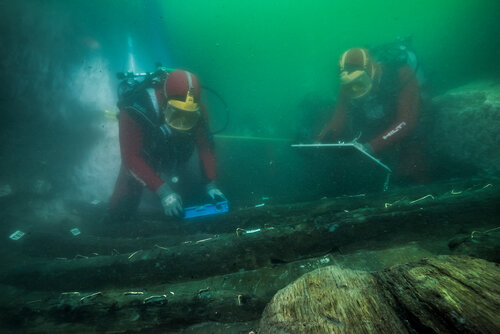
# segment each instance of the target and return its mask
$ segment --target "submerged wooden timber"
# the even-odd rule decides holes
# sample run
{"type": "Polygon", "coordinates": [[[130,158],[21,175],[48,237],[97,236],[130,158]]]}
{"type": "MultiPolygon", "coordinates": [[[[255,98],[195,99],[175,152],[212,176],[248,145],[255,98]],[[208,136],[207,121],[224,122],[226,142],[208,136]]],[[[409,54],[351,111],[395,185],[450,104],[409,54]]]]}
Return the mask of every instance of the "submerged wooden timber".
{"type": "MultiPolygon", "coordinates": [[[[5,265],[0,276],[0,318],[5,327],[23,332],[58,331],[79,333],[93,331],[116,332],[148,330],[168,331],[206,322],[228,323],[257,321],[266,305],[277,291],[312,270],[334,264],[345,268],[372,271],[438,254],[469,254],[498,262],[498,225],[500,188],[496,180],[475,180],[464,182],[453,182],[424,187],[405,188],[385,193],[355,195],[290,205],[266,205],[262,207],[240,208],[227,215],[190,222],[168,222],[146,219],[108,228],[120,230],[120,237],[103,237],[92,223],[80,238],[66,239],[55,233],[32,233],[3,255],[5,265]],[[35,249],[41,254],[51,254],[53,258],[37,256],[35,249]],[[134,229],[146,231],[143,235],[136,233],[134,229]]],[[[379,281],[386,274],[382,271],[376,276],[379,281]]],[[[247,333],[258,325],[249,325],[247,333]]]]}
{"type": "Polygon", "coordinates": [[[344,269],[334,266],[319,269],[307,274],[277,293],[264,311],[260,329],[262,334],[309,333],[313,334],[330,333],[472,333],[498,333],[500,329],[500,318],[497,313],[500,306],[500,286],[498,282],[500,271],[497,265],[483,260],[464,257],[441,256],[391,268],[380,272],[372,273],[344,269]]]}

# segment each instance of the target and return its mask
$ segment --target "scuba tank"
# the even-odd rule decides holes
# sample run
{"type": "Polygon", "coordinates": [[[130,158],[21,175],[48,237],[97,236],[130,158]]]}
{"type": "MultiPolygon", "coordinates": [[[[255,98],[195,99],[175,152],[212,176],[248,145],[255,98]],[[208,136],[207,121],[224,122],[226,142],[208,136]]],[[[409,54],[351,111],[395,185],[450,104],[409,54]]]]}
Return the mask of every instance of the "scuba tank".
{"type": "Polygon", "coordinates": [[[159,66],[156,71],[152,72],[135,73],[133,72],[118,72],[116,75],[117,79],[121,80],[121,81],[117,88],[118,103],[118,107],[119,107],[138,92],[144,89],[154,87],[163,82],[174,69],[167,68],[159,66]]]}
{"type": "Polygon", "coordinates": [[[419,85],[424,85],[426,81],[421,63],[412,45],[412,36],[404,38],[399,37],[393,42],[377,46],[370,49],[374,57],[380,64],[392,67],[400,67],[405,65],[410,67],[414,72],[417,78],[419,85]]]}

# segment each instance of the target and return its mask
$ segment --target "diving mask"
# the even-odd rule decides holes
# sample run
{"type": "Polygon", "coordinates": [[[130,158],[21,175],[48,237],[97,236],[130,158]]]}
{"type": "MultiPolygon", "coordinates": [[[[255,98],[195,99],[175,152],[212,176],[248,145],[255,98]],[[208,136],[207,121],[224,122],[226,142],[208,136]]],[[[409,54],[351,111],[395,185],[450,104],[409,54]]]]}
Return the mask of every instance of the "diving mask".
{"type": "Polygon", "coordinates": [[[366,95],[371,89],[373,84],[373,80],[367,72],[363,70],[358,70],[350,72],[344,70],[340,74],[340,78],[341,84],[344,88],[349,97],[353,99],[357,99],[362,97],[366,95]]]}
{"type": "Polygon", "coordinates": [[[192,129],[197,123],[200,116],[200,109],[198,103],[194,102],[194,97],[191,91],[188,91],[185,101],[173,100],[169,100],[164,110],[164,114],[166,123],[170,126],[178,130],[186,131],[192,129]]]}

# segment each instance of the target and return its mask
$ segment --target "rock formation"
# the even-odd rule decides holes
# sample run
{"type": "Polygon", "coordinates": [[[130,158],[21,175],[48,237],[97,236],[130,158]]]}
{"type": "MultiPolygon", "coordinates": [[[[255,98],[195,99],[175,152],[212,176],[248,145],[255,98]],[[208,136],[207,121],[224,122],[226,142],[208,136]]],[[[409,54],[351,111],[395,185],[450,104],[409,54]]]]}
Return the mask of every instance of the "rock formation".
{"type": "Polygon", "coordinates": [[[450,159],[450,163],[456,162],[460,164],[469,165],[484,173],[493,174],[500,174],[500,82],[476,82],[449,91],[433,99],[433,107],[429,118],[433,125],[433,130],[430,134],[429,145],[436,155],[443,155],[450,159]]]}

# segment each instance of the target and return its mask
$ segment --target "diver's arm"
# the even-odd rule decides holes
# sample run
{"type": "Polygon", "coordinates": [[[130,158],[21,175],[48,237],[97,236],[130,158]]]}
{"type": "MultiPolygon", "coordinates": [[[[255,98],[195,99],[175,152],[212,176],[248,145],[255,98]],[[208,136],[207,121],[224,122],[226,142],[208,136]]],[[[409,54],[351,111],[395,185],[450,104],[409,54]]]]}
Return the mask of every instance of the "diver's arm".
{"type": "Polygon", "coordinates": [[[198,124],[194,130],[195,139],[195,143],[197,147],[198,155],[203,167],[203,171],[208,183],[214,181],[216,177],[216,160],[214,150],[214,146],[213,137],[210,133],[209,126],[209,120],[208,113],[205,107],[201,104],[201,116],[198,124]]]}
{"type": "Polygon", "coordinates": [[[145,186],[147,186],[150,190],[155,191],[164,183],[156,173],[147,163],[143,158],[142,153],[142,146],[143,136],[141,127],[125,112],[119,112],[119,137],[122,162],[124,165],[135,178],[145,186]]]}
{"type": "Polygon", "coordinates": [[[203,119],[202,123],[197,126],[195,130],[195,142],[197,147],[198,155],[203,167],[204,174],[206,177],[208,182],[214,181],[216,177],[216,162],[214,150],[214,146],[213,139],[209,133],[207,125],[203,119]]]}
{"type": "Polygon", "coordinates": [[[339,93],[337,101],[331,121],[325,126],[316,139],[317,142],[322,142],[325,140],[337,138],[341,135],[345,127],[348,111],[349,104],[349,100],[345,93],[341,90],[339,93]]]}
{"type": "Polygon", "coordinates": [[[408,135],[414,128],[417,122],[419,112],[420,92],[417,78],[412,69],[408,67],[402,67],[399,71],[399,79],[403,86],[399,94],[397,104],[397,120],[388,128],[377,137],[369,142],[375,153],[381,151],[399,141],[408,135]]]}

